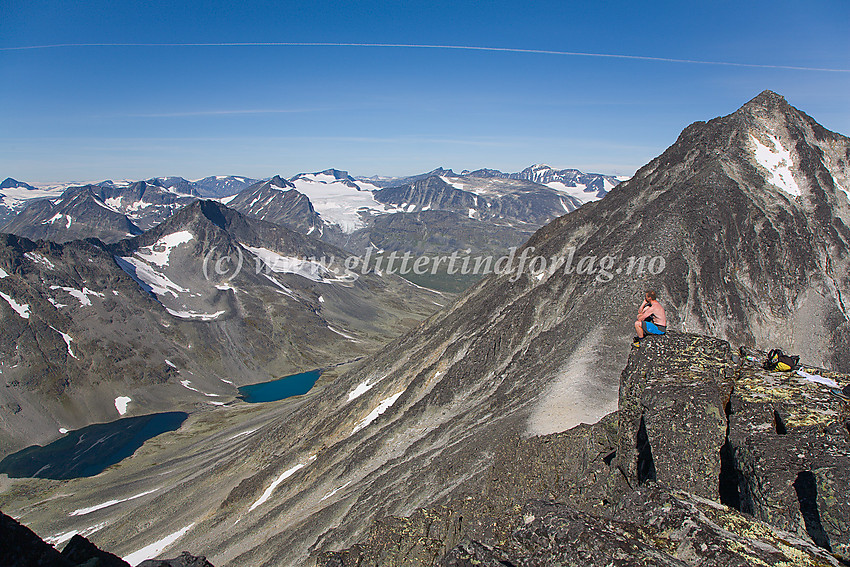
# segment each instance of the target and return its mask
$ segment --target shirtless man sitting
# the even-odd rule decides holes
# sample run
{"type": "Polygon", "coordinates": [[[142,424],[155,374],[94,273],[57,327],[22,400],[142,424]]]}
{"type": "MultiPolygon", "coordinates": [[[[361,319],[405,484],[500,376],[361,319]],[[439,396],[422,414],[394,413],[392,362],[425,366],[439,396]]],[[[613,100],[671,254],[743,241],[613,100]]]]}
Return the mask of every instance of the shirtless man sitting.
{"type": "Polygon", "coordinates": [[[636,322],[634,324],[637,335],[636,340],[640,340],[648,334],[661,335],[665,334],[667,324],[666,315],[663,307],[656,299],[656,293],[652,289],[646,292],[644,301],[639,308],[636,322]]]}

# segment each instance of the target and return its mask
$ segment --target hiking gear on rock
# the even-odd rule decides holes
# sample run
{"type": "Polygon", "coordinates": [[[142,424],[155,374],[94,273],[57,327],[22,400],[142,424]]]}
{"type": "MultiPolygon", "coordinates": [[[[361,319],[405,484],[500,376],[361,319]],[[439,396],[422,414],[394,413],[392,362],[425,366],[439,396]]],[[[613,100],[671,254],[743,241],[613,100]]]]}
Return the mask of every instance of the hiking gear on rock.
{"type": "Polygon", "coordinates": [[[789,371],[794,370],[800,367],[799,362],[799,356],[790,356],[785,354],[779,349],[774,349],[769,352],[766,360],[764,361],[763,368],[769,371],[789,371]]]}

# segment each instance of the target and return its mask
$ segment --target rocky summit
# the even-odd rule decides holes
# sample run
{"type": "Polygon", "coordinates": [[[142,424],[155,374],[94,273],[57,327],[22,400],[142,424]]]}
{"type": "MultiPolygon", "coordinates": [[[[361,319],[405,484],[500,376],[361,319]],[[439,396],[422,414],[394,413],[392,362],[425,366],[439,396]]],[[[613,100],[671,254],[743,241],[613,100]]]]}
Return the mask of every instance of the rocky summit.
{"type": "MultiPolygon", "coordinates": [[[[409,516],[379,518],[363,542],[344,550],[322,553],[317,563],[322,566],[466,565],[702,565],[840,565],[850,560],[850,508],[845,495],[850,476],[850,414],[845,403],[830,395],[827,387],[797,374],[768,372],[744,358],[735,357],[727,342],[688,333],[648,339],[632,352],[621,378],[619,411],[594,424],[547,436],[505,439],[494,451],[489,468],[434,506],[417,510],[409,516]]],[[[849,377],[810,368],[808,374],[846,383],[849,377]]]]}

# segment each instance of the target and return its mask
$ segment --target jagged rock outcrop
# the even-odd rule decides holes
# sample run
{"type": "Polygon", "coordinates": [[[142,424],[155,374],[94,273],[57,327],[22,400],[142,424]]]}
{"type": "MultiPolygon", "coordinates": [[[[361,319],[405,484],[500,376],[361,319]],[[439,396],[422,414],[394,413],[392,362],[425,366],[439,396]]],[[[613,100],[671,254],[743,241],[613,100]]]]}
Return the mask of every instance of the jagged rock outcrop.
{"type": "MultiPolygon", "coordinates": [[[[14,519],[0,512],[0,564],[4,567],[130,567],[129,563],[115,555],[100,549],[83,536],[76,534],[67,543],[61,553],[38,537],[34,532],[14,519]]],[[[197,557],[184,551],[179,558],[168,560],[147,560],[140,563],[139,567],[214,567],[203,556],[197,557]]]]}
{"type": "MultiPolygon", "coordinates": [[[[639,349],[634,349],[622,374],[620,410],[592,426],[584,425],[563,433],[525,439],[506,439],[497,449],[486,474],[463,485],[436,507],[420,509],[407,518],[389,517],[377,521],[364,542],[342,551],[324,553],[317,558],[319,566],[464,565],[695,565],[710,566],[755,564],[836,565],[849,558],[846,489],[850,474],[850,420],[825,386],[788,373],[769,373],[732,354],[728,343],[707,337],[674,334],[645,340],[639,349]],[[730,498],[730,485],[739,483],[752,500],[730,498]],[[778,433],[774,416],[777,406],[785,409],[784,431],[778,433]],[[753,397],[763,405],[758,412],[753,406],[753,397]],[[788,457],[797,452],[797,463],[788,457]]],[[[849,376],[820,372],[824,376],[846,383],[849,376]]]]}
{"type": "Polygon", "coordinates": [[[203,556],[194,556],[184,550],[179,557],[173,559],[163,560],[147,560],[140,563],[137,567],[215,567],[203,556]]]}
{"type": "Polygon", "coordinates": [[[128,567],[129,563],[110,553],[100,549],[83,536],[76,533],[66,545],[62,552],[62,556],[68,560],[74,565],[82,565],[94,567],[128,567]]]}

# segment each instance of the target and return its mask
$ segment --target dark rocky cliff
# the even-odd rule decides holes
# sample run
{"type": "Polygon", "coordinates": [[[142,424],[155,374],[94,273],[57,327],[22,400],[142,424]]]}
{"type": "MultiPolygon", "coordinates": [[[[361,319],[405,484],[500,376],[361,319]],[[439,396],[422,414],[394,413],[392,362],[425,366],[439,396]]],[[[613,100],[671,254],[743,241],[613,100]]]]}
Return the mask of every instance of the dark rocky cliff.
{"type": "MultiPolygon", "coordinates": [[[[489,469],[442,500],[438,505],[418,510],[407,518],[385,517],[377,520],[365,541],[346,550],[321,554],[317,564],[325,566],[454,565],[717,565],[839,565],[850,561],[850,506],[846,498],[850,472],[850,413],[826,388],[794,374],[765,372],[745,359],[734,358],[727,342],[707,337],[685,334],[649,339],[632,352],[621,378],[620,410],[597,423],[546,436],[505,439],[494,452],[489,469]]],[[[848,375],[820,374],[846,384],[848,375]]]]}

